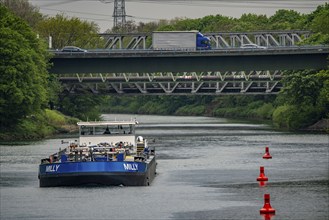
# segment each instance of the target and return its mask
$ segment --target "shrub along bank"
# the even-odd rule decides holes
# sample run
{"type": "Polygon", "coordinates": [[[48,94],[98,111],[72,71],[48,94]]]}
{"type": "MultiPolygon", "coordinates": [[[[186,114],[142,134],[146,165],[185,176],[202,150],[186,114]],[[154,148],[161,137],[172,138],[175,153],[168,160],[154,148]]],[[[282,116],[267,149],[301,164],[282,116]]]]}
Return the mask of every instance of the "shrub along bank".
{"type": "Polygon", "coordinates": [[[13,141],[30,140],[34,140],[49,137],[55,134],[62,133],[66,133],[78,131],[77,130],[76,122],[77,124],[78,119],[66,116],[59,112],[58,111],[46,109],[46,110],[29,116],[23,119],[21,119],[15,128],[10,128],[7,130],[3,130],[0,134],[0,141],[13,141]]]}

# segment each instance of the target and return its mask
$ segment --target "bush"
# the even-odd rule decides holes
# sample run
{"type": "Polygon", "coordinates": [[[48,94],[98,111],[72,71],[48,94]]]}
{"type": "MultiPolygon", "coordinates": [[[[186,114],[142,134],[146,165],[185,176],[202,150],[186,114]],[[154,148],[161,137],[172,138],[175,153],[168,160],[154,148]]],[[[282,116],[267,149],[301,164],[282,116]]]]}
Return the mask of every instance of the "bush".
{"type": "Polygon", "coordinates": [[[163,106],[151,101],[148,102],[139,109],[138,113],[147,114],[157,114],[161,115],[166,114],[166,107],[163,106]]]}
{"type": "Polygon", "coordinates": [[[76,126],[78,119],[73,118],[65,116],[59,112],[52,110],[47,109],[47,110],[31,115],[20,120],[18,124],[14,128],[3,131],[0,134],[0,140],[5,141],[30,140],[34,140],[43,138],[48,137],[54,134],[59,133],[65,133],[75,131],[77,127],[76,126]]]}
{"type": "Polygon", "coordinates": [[[285,128],[289,130],[294,130],[304,128],[309,125],[310,125],[315,122],[316,115],[318,114],[316,109],[314,107],[310,106],[305,106],[289,105],[285,104],[287,105],[280,106],[274,110],[273,115],[273,122],[275,126],[281,128],[285,128]]]}
{"type": "Polygon", "coordinates": [[[62,125],[66,123],[66,119],[64,115],[59,112],[54,110],[47,109],[45,110],[45,114],[48,124],[51,125],[58,126],[62,125]]]}
{"type": "Polygon", "coordinates": [[[205,110],[205,106],[201,105],[189,105],[181,107],[174,113],[177,115],[190,115],[199,116],[204,114],[205,110]]]}
{"type": "Polygon", "coordinates": [[[272,119],[272,115],[274,111],[274,108],[272,104],[270,103],[265,103],[257,109],[256,110],[256,115],[261,118],[266,119],[270,119],[268,120],[272,119]]]}

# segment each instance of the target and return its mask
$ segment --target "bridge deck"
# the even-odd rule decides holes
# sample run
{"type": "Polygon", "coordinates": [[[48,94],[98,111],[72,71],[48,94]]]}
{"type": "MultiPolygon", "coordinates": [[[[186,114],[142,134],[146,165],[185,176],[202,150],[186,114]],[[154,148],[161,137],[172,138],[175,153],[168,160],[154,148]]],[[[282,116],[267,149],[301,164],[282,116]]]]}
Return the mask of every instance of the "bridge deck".
{"type": "Polygon", "coordinates": [[[93,51],[85,53],[55,53],[55,55],[51,60],[54,64],[50,71],[52,73],[62,74],[71,73],[132,73],[136,72],[141,73],[146,72],[150,73],[155,72],[187,72],[210,71],[240,71],[263,70],[288,70],[311,69],[320,69],[327,68],[327,58],[329,54],[329,47],[294,47],[292,48],[249,49],[213,50],[189,51],[163,51],[141,50],[93,51]]]}

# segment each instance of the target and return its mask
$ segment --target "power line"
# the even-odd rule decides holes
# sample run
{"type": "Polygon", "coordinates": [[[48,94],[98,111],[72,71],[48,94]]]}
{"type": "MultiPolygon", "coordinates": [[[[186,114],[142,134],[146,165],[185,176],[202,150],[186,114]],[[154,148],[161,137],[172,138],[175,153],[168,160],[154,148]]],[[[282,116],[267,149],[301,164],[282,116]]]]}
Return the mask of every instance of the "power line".
{"type": "Polygon", "coordinates": [[[108,15],[106,14],[90,13],[88,12],[81,12],[77,11],[65,10],[56,9],[46,8],[41,8],[44,10],[54,11],[63,12],[75,13],[80,14],[93,15],[100,16],[104,16],[108,17],[108,15]]]}
{"type": "MultiPolygon", "coordinates": [[[[155,4],[170,4],[191,5],[195,5],[200,6],[212,4],[210,5],[216,5],[224,3],[234,4],[238,3],[239,4],[262,4],[266,5],[269,4],[274,5],[278,5],[278,7],[281,7],[285,5],[303,5],[316,6],[324,3],[329,1],[319,0],[297,0],[266,0],[268,1],[260,0],[249,0],[245,1],[241,0],[207,0],[203,1],[197,0],[124,0],[127,2],[137,2],[155,4]]],[[[50,0],[31,0],[29,1],[36,2],[48,2],[47,6],[52,4],[56,5],[72,3],[77,2],[95,2],[104,1],[102,0],[52,0],[52,3],[49,3],[49,1],[50,0]],[[57,3],[55,2],[58,1],[57,3]]],[[[116,1],[117,0],[109,0],[105,2],[112,3],[116,1]]]]}
{"type": "Polygon", "coordinates": [[[206,1],[198,1],[194,0],[184,1],[171,0],[167,1],[142,0],[127,0],[127,2],[134,2],[145,3],[156,4],[177,5],[188,6],[211,7],[229,7],[236,8],[234,7],[242,8],[240,7],[255,8],[275,8],[273,9],[289,8],[294,7],[292,8],[304,9],[302,8],[311,9],[325,2],[320,0],[318,1],[312,1],[311,4],[309,0],[291,1],[287,0],[269,1],[252,0],[246,1],[239,0],[223,1],[219,0],[213,1],[208,0],[206,1]]]}
{"type": "MultiPolygon", "coordinates": [[[[205,1],[196,0],[102,0],[108,2],[106,3],[125,2],[129,5],[131,3],[151,4],[164,5],[175,5],[191,7],[216,8],[214,7],[223,8],[243,8],[286,9],[311,9],[315,8],[319,5],[323,4],[329,1],[313,0],[266,0],[268,1],[260,0],[249,0],[245,1],[241,0],[203,0],[205,1]]],[[[93,13],[80,11],[60,10],[50,8],[67,4],[78,4],[82,2],[89,2],[100,3],[101,0],[52,0],[51,2],[48,0],[28,0],[31,2],[39,2],[40,9],[50,11],[56,11],[66,13],[73,13],[78,14],[84,17],[79,16],[79,18],[96,21],[114,21],[114,26],[118,25],[118,18],[120,23],[125,22],[126,17],[145,20],[162,20],[156,18],[140,17],[132,15],[127,15],[124,7],[124,10],[120,9],[120,5],[116,10],[114,6],[113,19],[108,17],[110,16],[106,14],[93,13]],[[92,18],[87,15],[94,16],[98,16],[92,18]]]]}
{"type": "MultiPolygon", "coordinates": [[[[80,14],[86,14],[100,16],[106,16],[108,17],[108,15],[95,14],[91,13],[80,13],[76,11],[60,10],[55,9],[41,8],[44,10],[51,11],[62,12],[62,13],[66,12],[80,14]]],[[[79,18],[87,20],[100,21],[113,21],[113,19],[112,18],[93,18],[89,17],[79,16],[79,18]]],[[[78,17],[76,16],[72,16],[66,15],[69,17],[78,17]]],[[[57,14],[53,14],[51,15],[55,15],[57,14]]]]}

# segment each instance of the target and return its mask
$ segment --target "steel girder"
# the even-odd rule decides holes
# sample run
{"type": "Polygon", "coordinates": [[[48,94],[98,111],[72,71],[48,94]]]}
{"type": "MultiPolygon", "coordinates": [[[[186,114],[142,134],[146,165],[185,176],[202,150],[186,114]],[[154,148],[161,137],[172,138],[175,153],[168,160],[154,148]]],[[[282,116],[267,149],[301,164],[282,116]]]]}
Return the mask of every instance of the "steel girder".
{"type": "Polygon", "coordinates": [[[310,36],[310,32],[308,31],[265,31],[263,32],[259,32],[237,33],[207,33],[204,35],[210,37],[214,48],[231,48],[238,47],[244,44],[256,44],[260,46],[274,47],[283,46],[293,46],[297,43],[310,36]]]}
{"type": "Polygon", "coordinates": [[[283,71],[228,71],[224,72],[189,72],[175,73],[171,72],[161,73],[119,73],[97,74],[84,74],[64,75],[59,77],[60,81],[63,85],[65,92],[74,94],[78,94],[82,92],[88,91],[94,94],[148,95],[212,95],[235,94],[274,94],[278,93],[282,86],[280,82],[283,71]]]}
{"type": "MultiPolygon", "coordinates": [[[[224,32],[208,33],[204,33],[204,35],[210,38],[212,45],[214,49],[225,48],[232,48],[241,46],[243,44],[248,44],[253,43],[262,46],[274,47],[281,46],[292,46],[304,39],[310,36],[311,32],[309,31],[302,31],[296,30],[294,31],[266,31],[244,32],[224,32]]],[[[149,49],[151,46],[151,44],[147,45],[147,39],[151,37],[151,33],[139,33],[117,34],[105,34],[100,34],[105,40],[104,48],[111,49],[149,49]]]]}

